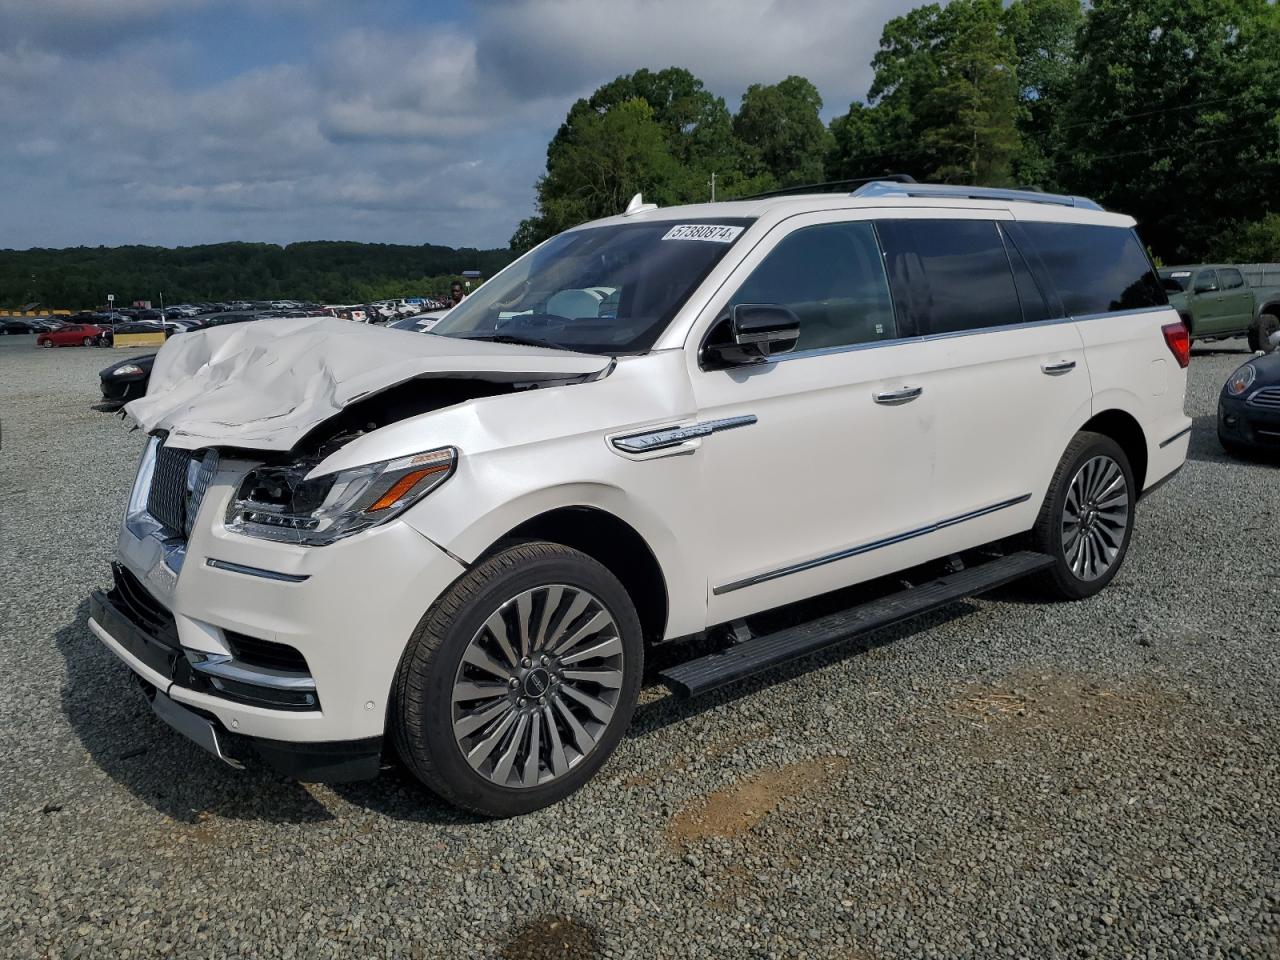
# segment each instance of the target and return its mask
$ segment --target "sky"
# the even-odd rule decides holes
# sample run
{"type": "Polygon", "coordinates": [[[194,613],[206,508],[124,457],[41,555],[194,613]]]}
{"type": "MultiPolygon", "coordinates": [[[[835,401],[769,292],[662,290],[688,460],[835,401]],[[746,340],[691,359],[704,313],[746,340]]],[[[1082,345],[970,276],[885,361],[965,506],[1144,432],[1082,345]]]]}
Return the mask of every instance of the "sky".
{"type": "Polygon", "coordinates": [[[171,246],[239,240],[279,243],[321,239],[479,247],[505,246],[519,221],[533,212],[535,182],[544,169],[546,145],[574,101],[620,74],[675,65],[688,68],[734,109],[745,87],[800,73],[818,85],[827,119],[866,95],[882,25],[913,5],[905,0],[0,0],[0,248],[153,244],[171,246]]]}

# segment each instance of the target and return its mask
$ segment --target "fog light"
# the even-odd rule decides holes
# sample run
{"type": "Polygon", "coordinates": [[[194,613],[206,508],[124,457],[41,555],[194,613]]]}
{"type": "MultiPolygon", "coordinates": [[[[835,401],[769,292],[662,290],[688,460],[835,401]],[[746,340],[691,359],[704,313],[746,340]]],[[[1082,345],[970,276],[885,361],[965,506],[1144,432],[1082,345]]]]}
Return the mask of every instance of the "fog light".
{"type": "Polygon", "coordinates": [[[1230,427],[1235,427],[1238,423],[1238,417],[1232,414],[1226,414],[1224,417],[1224,424],[1230,427]]]}

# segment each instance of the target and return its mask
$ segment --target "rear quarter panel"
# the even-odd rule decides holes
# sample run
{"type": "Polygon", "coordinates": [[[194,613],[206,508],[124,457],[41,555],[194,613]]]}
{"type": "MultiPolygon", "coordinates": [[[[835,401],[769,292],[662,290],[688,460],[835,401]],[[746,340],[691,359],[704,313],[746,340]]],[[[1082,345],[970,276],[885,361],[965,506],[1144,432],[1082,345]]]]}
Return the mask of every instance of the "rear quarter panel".
{"type": "Polygon", "coordinates": [[[1078,326],[1084,345],[1093,392],[1092,415],[1115,409],[1128,413],[1139,423],[1145,436],[1148,463],[1143,490],[1162,479],[1184,462],[1189,442],[1190,419],[1184,411],[1187,376],[1165,342],[1161,326],[1181,321],[1176,310],[1169,306],[1079,319],[1078,326]]]}

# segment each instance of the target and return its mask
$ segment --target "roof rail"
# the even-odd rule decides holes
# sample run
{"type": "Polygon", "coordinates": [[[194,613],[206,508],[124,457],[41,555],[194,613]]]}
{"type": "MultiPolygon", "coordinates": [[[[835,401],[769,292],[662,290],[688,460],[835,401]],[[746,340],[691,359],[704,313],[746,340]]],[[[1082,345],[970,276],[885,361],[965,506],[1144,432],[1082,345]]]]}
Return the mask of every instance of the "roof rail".
{"type": "Polygon", "coordinates": [[[914,178],[907,174],[885,174],[877,177],[838,180],[799,185],[761,193],[741,198],[743,200],[754,200],[798,195],[830,193],[844,193],[854,191],[864,185],[877,182],[892,183],[915,184],[914,178]]]}
{"type": "Polygon", "coordinates": [[[1060,205],[1102,211],[1102,207],[1091,199],[1076,196],[1045,193],[1037,189],[1023,189],[969,186],[964,185],[904,183],[880,179],[860,185],[851,195],[855,197],[873,199],[877,198],[906,197],[993,200],[1060,205]]]}

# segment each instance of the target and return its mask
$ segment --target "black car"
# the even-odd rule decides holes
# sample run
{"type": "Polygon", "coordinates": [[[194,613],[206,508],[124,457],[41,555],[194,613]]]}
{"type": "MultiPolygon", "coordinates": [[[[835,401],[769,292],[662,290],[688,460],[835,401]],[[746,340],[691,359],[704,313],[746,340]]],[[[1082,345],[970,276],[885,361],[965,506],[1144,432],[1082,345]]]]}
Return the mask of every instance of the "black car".
{"type": "Polygon", "coordinates": [[[145,394],[156,355],[150,354],[121,360],[100,371],[100,387],[105,402],[119,405],[142,396],[145,394]]]}
{"type": "Polygon", "coordinates": [[[36,326],[25,320],[16,319],[12,320],[0,320],[0,335],[12,335],[31,334],[39,332],[36,326]]]}
{"type": "Polygon", "coordinates": [[[1280,456],[1280,350],[1263,356],[1255,356],[1236,370],[1227,381],[1220,396],[1218,415],[1218,433],[1220,442],[1228,454],[1244,457],[1262,455],[1280,456]]]}

